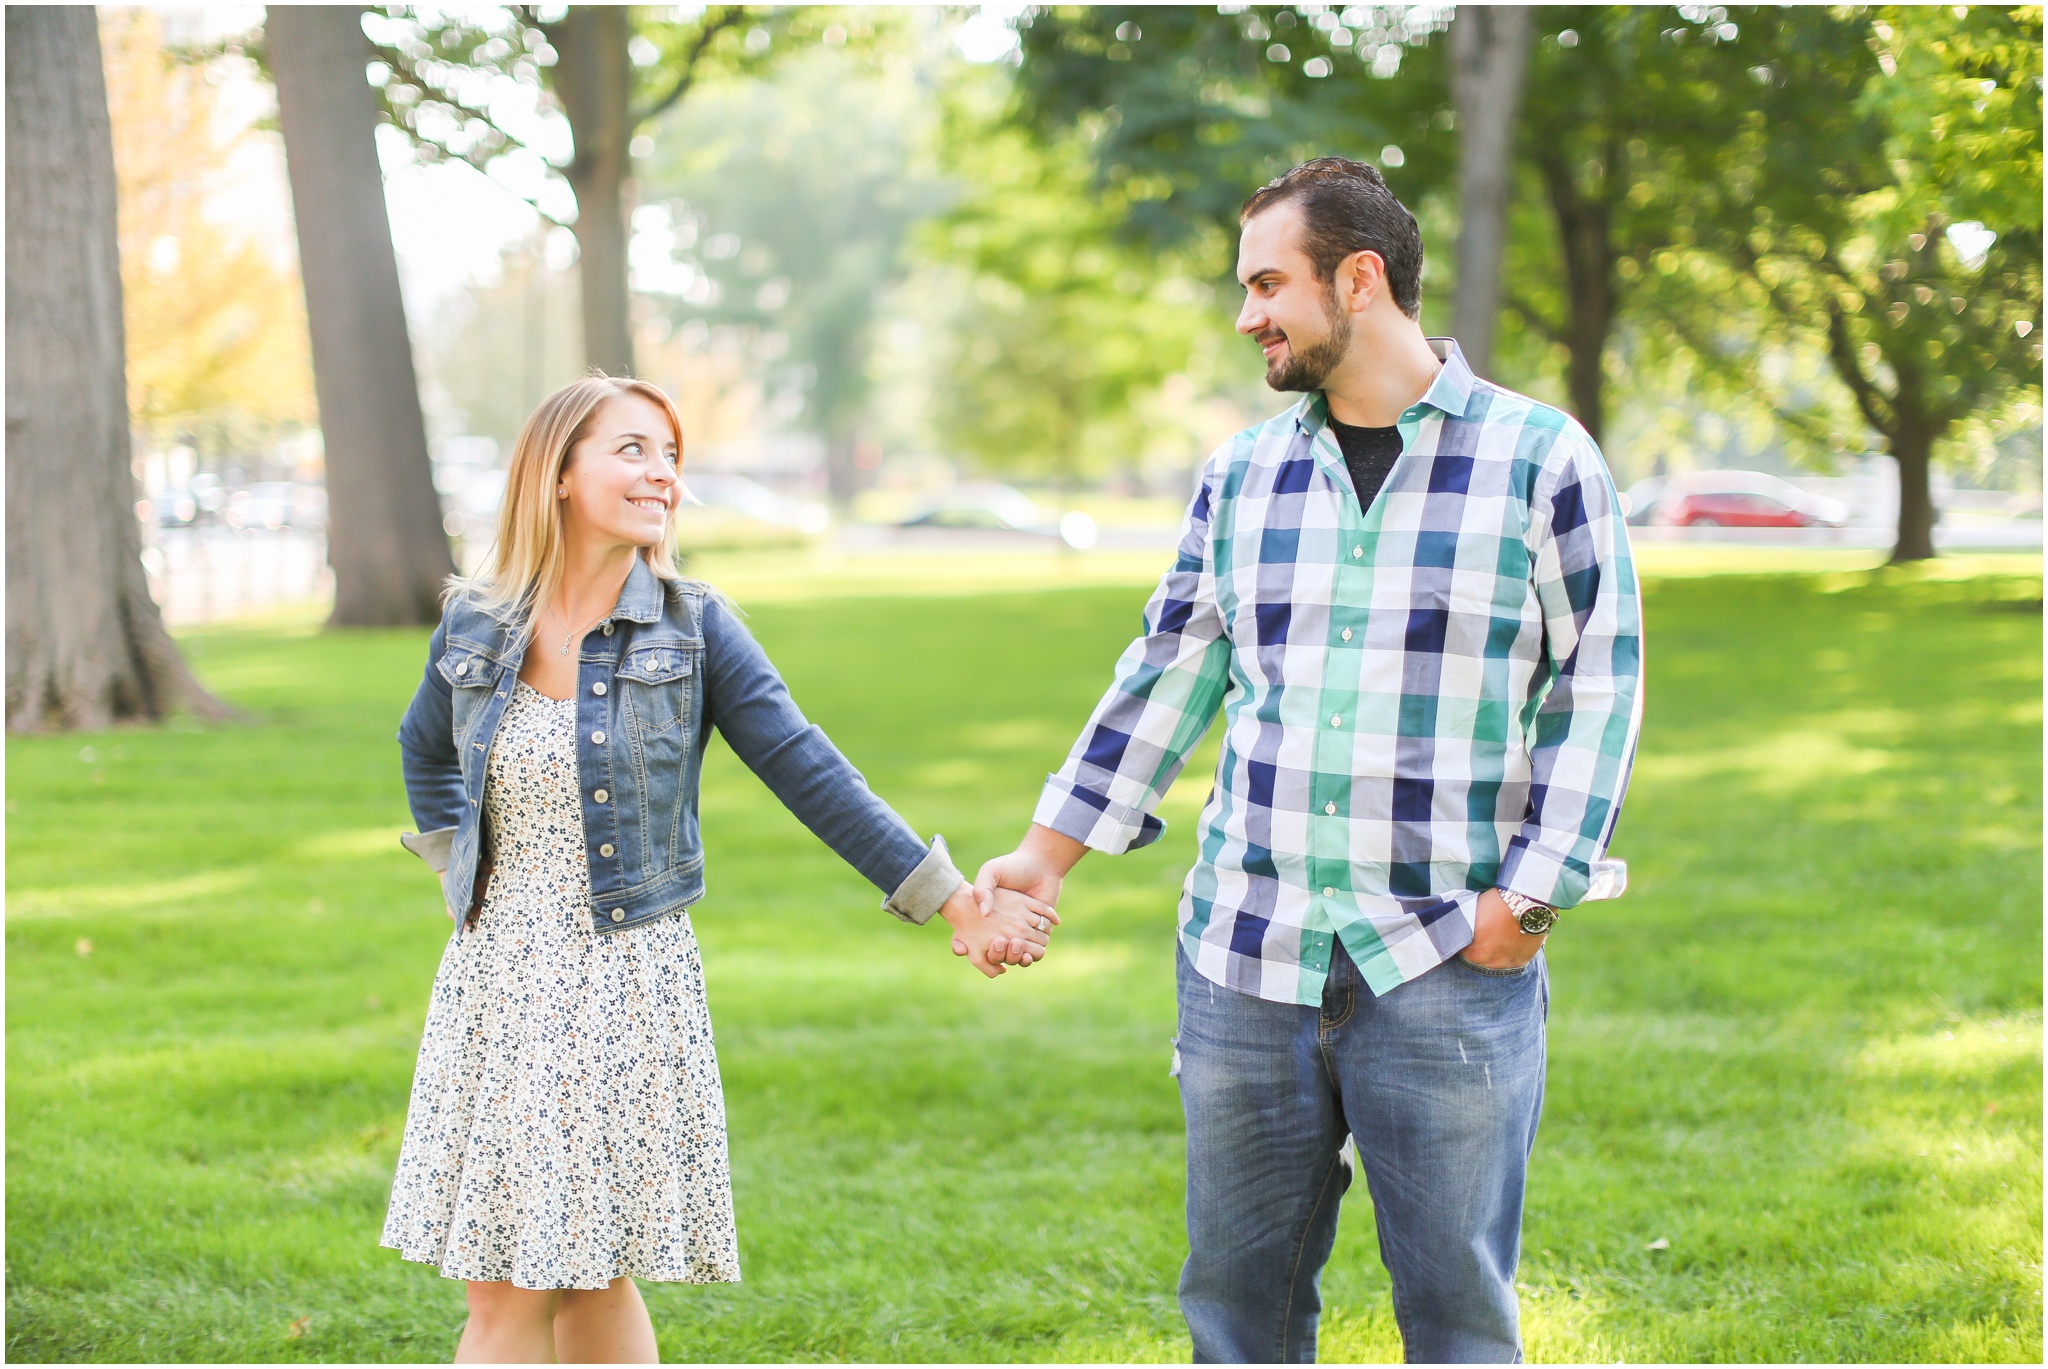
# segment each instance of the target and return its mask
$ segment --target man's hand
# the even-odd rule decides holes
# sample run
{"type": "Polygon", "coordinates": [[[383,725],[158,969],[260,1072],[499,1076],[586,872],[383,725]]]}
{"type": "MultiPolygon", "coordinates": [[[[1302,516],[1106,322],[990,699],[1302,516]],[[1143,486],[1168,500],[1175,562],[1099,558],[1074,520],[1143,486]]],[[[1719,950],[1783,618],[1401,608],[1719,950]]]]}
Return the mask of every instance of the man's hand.
{"type": "Polygon", "coordinates": [[[966,956],[977,969],[991,979],[1005,972],[1005,961],[1024,967],[1045,956],[1050,927],[1060,921],[1050,905],[1006,890],[989,916],[983,913],[981,900],[974,889],[963,882],[939,912],[953,929],[952,948],[956,955],[966,956]],[[1003,943],[1001,951],[991,948],[995,941],[1003,943]]]}
{"type": "MultiPolygon", "coordinates": [[[[1056,905],[1064,877],[1088,850],[1084,844],[1035,822],[1015,851],[986,862],[977,874],[974,891],[984,910],[994,914],[997,889],[1015,890],[1048,906],[1056,905]]],[[[1004,935],[998,935],[989,947],[994,960],[1015,959],[1019,952],[1004,935]]]]}
{"type": "Polygon", "coordinates": [[[1524,934],[1515,915],[1496,889],[1488,889],[1480,895],[1476,910],[1474,939],[1460,954],[1473,965],[1489,970],[1511,970],[1520,968],[1532,960],[1547,938],[1547,933],[1533,936],[1524,934]]]}

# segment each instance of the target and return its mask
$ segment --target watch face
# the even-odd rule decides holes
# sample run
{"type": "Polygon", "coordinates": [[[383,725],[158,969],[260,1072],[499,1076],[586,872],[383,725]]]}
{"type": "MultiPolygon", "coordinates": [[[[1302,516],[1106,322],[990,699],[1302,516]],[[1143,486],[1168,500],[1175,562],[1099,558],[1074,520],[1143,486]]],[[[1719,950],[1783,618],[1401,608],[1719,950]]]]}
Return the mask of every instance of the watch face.
{"type": "Polygon", "coordinates": [[[1536,906],[1520,914],[1518,920],[1521,931],[1529,935],[1538,935],[1548,932],[1556,923],[1558,916],[1556,909],[1543,906],[1536,906]]]}

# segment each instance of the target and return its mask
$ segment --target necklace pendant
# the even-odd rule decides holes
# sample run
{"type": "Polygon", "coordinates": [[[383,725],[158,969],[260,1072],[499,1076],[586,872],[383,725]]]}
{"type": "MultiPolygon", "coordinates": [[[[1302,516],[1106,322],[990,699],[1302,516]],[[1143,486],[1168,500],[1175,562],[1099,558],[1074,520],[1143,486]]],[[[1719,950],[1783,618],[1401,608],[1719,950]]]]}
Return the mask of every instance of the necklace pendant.
{"type": "Polygon", "coordinates": [[[565,645],[559,650],[558,655],[565,657],[569,655],[570,651],[569,645],[565,643],[565,645]]]}

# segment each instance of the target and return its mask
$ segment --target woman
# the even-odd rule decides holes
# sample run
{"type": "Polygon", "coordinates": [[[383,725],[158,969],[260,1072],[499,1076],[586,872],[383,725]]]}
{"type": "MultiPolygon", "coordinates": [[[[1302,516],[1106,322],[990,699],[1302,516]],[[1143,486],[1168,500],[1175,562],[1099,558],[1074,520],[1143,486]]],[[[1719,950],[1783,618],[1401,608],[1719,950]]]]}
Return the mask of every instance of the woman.
{"type": "Polygon", "coordinates": [[[712,726],[808,827],[887,894],[883,907],[912,924],[941,915],[954,927],[954,948],[990,977],[1042,956],[1053,909],[1016,895],[983,912],[937,837],[927,846],[794,705],[774,668],[720,596],[674,572],[670,541],[680,497],[681,424],[669,397],[646,382],[592,376],[550,395],[526,422],[513,454],[493,558],[479,575],[453,584],[421,684],[399,730],[408,799],[422,832],[405,843],[438,870],[455,930],[434,984],[383,1243],[468,1283],[469,1314],[457,1361],[655,1361],[655,1335],[633,1277],[693,1283],[739,1279],[721,1096],[698,951],[685,908],[703,893],[696,796],[705,732],[712,726]],[[1002,960],[988,954],[996,935],[1013,943],[1002,960]]]}

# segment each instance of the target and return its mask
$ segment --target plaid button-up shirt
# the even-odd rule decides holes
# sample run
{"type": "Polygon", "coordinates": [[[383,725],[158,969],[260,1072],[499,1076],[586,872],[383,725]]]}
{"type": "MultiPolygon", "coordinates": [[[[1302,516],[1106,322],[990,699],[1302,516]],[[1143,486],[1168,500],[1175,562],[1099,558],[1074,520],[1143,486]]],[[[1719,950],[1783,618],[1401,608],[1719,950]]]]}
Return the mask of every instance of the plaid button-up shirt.
{"type": "Polygon", "coordinates": [[[1273,1001],[1319,1004],[1337,938],[1377,993],[1430,971],[1471,942],[1478,894],[1494,885],[1561,908],[1587,897],[1622,803],[1640,722],[1641,631],[1637,580],[1612,479],[1590,434],[1560,410],[1476,378],[1452,341],[1431,340],[1444,363],[1426,394],[1398,420],[1404,450],[1372,508],[1361,513],[1320,393],[1231,440],[1206,462],[1173,563],[1146,607],[1143,632],[1118,660],[1112,684],[1036,807],[1035,820],[1105,853],[1146,845],[1164,830],[1153,811],[1221,705],[1226,729],[1214,787],[1201,815],[1198,859],[1184,883],[1179,926],[1188,959],[1208,980],[1273,1001]]]}

